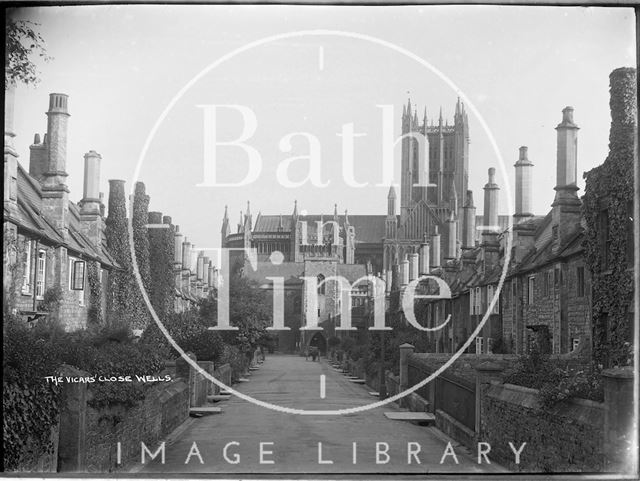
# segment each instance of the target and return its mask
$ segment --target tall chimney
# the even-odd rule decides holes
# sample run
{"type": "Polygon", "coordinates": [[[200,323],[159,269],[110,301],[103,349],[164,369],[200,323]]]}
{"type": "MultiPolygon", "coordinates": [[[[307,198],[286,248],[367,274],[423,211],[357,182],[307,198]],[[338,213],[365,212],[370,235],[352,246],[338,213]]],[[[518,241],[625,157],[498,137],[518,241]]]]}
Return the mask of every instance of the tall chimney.
{"type": "Polygon", "coordinates": [[[189,265],[189,269],[192,275],[197,276],[197,265],[198,251],[196,250],[196,246],[193,242],[191,245],[190,254],[189,265]]]}
{"type": "Polygon", "coordinates": [[[202,251],[200,251],[197,255],[196,274],[198,282],[199,281],[203,281],[204,279],[204,256],[202,251]]]}
{"type": "Polygon", "coordinates": [[[67,143],[67,139],[68,119],[70,115],[68,112],[68,95],[59,93],[51,93],[49,101],[49,109],[46,114],[48,118],[47,127],[48,157],[48,161],[44,175],[45,177],[44,182],[45,186],[50,187],[66,188],[66,178],[68,175],[66,171],[67,143]]]}
{"type": "Polygon", "coordinates": [[[183,245],[183,235],[179,231],[179,225],[176,225],[174,235],[174,269],[181,269],[182,265],[183,257],[182,251],[183,245]]]}
{"type": "Polygon", "coordinates": [[[471,190],[467,190],[465,204],[463,208],[463,227],[462,238],[463,240],[462,249],[471,249],[475,247],[476,217],[476,211],[473,199],[473,193],[471,190]]]}
{"type": "Polygon", "coordinates": [[[390,269],[385,271],[385,290],[386,294],[390,294],[392,287],[392,270],[390,269]]]}
{"type": "Polygon", "coordinates": [[[187,240],[186,236],[184,239],[182,253],[182,269],[187,270],[191,269],[190,268],[191,258],[191,243],[187,240]]]}
{"type": "Polygon", "coordinates": [[[433,268],[438,268],[441,266],[440,241],[441,243],[440,236],[437,224],[435,227],[434,233],[431,237],[431,243],[430,241],[431,249],[431,256],[430,254],[431,266],[433,268]]]}
{"type": "Polygon", "coordinates": [[[446,222],[447,226],[448,240],[447,249],[447,253],[446,257],[449,259],[457,259],[457,222],[455,218],[454,211],[451,211],[449,216],[446,222]]]}
{"type": "Polygon", "coordinates": [[[400,263],[400,281],[401,287],[404,287],[408,285],[409,281],[409,260],[408,262],[406,255],[405,257],[400,263]]]}
{"type": "Polygon", "coordinates": [[[419,271],[419,253],[411,253],[408,255],[409,265],[409,281],[412,281],[418,278],[419,274],[418,269],[419,271]]]}
{"type": "Polygon", "coordinates": [[[557,134],[557,171],[556,194],[554,203],[570,200],[577,199],[577,136],[579,128],[573,121],[573,107],[568,106],[563,109],[562,114],[563,114],[562,121],[556,128],[557,134]]]}
{"type": "Polygon", "coordinates": [[[483,219],[485,228],[484,232],[491,231],[496,231],[499,229],[498,222],[498,198],[499,188],[495,181],[495,168],[488,168],[488,181],[484,188],[484,206],[483,219]]]}
{"type": "Polygon", "coordinates": [[[427,237],[426,233],[425,233],[422,241],[420,247],[419,272],[420,275],[425,275],[429,274],[430,270],[429,257],[430,246],[427,237]]]}
{"type": "Polygon", "coordinates": [[[52,219],[55,225],[62,233],[64,238],[68,235],[69,217],[69,192],[66,182],[67,173],[66,168],[67,144],[67,131],[69,115],[67,108],[68,95],[64,94],[52,93],[49,100],[49,109],[46,113],[48,118],[46,143],[48,147],[48,159],[43,173],[42,202],[43,214],[52,219]]]}
{"type": "Polygon", "coordinates": [[[47,170],[48,160],[48,139],[45,133],[44,142],[41,142],[40,134],[35,133],[33,144],[29,147],[30,151],[29,169],[29,173],[31,176],[39,181],[43,181],[43,173],[47,170]]]}
{"type": "Polygon", "coordinates": [[[516,176],[515,197],[516,202],[515,206],[514,225],[524,218],[533,216],[532,209],[532,168],[534,164],[528,160],[528,149],[525,145],[519,148],[519,160],[514,164],[516,176]]]}
{"type": "Polygon", "coordinates": [[[579,127],[573,122],[573,107],[564,107],[562,121],[556,128],[557,134],[557,178],[556,193],[552,207],[552,253],[558,253],[567,237],[575,230],[581,219],[581,202],[577,195],[577,138],[579,127]]]}
{"type": "Polygon", "coordinates": [[[92,150],[84,155],[84,174],[83,197],[81,201],[81,213],[86,214],[99,214],[100,210],[99,184],[100,180],[100,171],[101,155],[92,150]]]}

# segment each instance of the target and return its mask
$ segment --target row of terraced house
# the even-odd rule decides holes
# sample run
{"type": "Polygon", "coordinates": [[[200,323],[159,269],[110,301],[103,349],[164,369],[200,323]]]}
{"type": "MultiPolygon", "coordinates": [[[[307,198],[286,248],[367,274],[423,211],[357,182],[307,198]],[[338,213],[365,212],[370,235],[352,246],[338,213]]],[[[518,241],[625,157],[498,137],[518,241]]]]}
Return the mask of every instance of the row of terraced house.
{"type": "MultiPolygon", "coordinates": [[[[68,95],[57,93],[50,94],[47,114],[47,130],[43,137],[36,133],[30,149],[28,166],[22,166],[12,141],[16,134],[13,127],[14,91],[8,87],[6,94],[4,157],[4,212],[3,225],[4,277],[4,304],[26,321],[32,322],[47,315],[59,319],[67,330],[86,328],[90,311],[100,310],[102,319],[107,318],[109,306],[109,293],[107,288],[102,288],[100,301],[91,297],[87,273],[90,263],[97,263],[99,267],[98,279],[102,286],[107,286],[109,274],[121,268],[111,252],[105,236],[105,215],[104,194],[99,191],[101,155],[92,150],[84,155],[84,179],[82,199],[77,203],[70,200],[71,194],[67,185],[67,135],[70,116],[68,95]],[[48,293],[59,292],[56,304],[47,302],[48,293]]],[[[169,225],[175,241],[175,252],[173,266],[175,278],[174,311],[179,312],[192,308],[199,299],[208,296],[217,282],[217,271],[212,262],[180,233],[179,226],[171,224],[171,218],[156,212],[149,212],[149,227],[160,222],[169,225]]],[[[124,191],[124,181],[111,179],[109,197],[114,189],[124,191]]]]}
{"type": "MultiPolygon", "coordinates": [[[[611,73],[611,108],[610,153],[603,164],[584,174],[586,188],[583,198],[578,197],[578,128],[572,107],[566,107],[556,128],[557,146],[555,197],[550,211],[543,215],[535,215],[531,210],[534,187],[532,180],[533,163],[529,158],[527,147],[521,147],[515,166],[515,211],[509,229],[500,230],[497,212],[499,187],[495,180],[495,170],[490,168],[488,181],[484,188],[484,212],[482,240],[474,245],[464,243],[459,258],[446,260],[440,267],[421,270],[420,266],[428,266],[429,246],[426,238],[422,249],[411,259],[405,258],[394,267],[392,294],[396,295],[395,309],[401,310],[399,296],[403,295],[409,282],[423,274],[437,275],[447,281],[452,293],[451,299],[430,300],[424,324],[433,327],[438,326],[451,314],[451,319],[443,328],[429,333],[432,352],[456,352],[486,317],[486,322],[466,352],[522,354],[535,345],[543,352],[590,357],[595,353],[603,364],[619,363],[631,350],[635,315],[633,277],[635,244],[634,227],[634,170],[637,166],[637,138],[636,69],[620,68],[611,73]]],[[[472,193],[468,190],[462,216],[470,217],[469,225],[474,225],[475,210],[472,193]]]]}

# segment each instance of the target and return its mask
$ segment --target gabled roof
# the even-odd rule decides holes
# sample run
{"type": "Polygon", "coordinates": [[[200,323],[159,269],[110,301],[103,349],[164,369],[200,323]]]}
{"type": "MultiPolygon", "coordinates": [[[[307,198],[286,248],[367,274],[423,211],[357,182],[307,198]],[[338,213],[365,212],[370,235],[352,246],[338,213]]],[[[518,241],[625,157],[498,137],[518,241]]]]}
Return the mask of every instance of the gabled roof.
{"type": "MultiPolygon", "coordinates": [[[[39,182],[33,178],[18,163],[18,177],[17,181],[18,191],[17,199],[18,217],[9,219],[21,229],[40,239],[47,244],[64,246],[73,254],[86,258],[97,260],[103,265],[118,268],[117,263],[107,250],[104,236],[100,246],[96,246],[82,233],[78,206],[70,201],[69,206],[69,218],[68,235],[66,239],[63,234],[42,211],[42,190],[39,182]]],[[[5,218],[9,216],[5,210],[5,218]]]]}

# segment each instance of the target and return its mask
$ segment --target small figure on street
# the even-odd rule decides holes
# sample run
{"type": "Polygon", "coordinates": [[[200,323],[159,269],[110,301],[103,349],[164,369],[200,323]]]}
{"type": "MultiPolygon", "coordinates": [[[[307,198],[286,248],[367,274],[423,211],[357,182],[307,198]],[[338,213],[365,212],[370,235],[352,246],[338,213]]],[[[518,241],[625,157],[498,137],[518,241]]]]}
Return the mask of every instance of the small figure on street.
{"type": "Polygon", "coordinates": [[[311,353],[312,361],[317,361],[319,354],[318,348],[316,346],[312,346],[310,349],[311,353]]]}

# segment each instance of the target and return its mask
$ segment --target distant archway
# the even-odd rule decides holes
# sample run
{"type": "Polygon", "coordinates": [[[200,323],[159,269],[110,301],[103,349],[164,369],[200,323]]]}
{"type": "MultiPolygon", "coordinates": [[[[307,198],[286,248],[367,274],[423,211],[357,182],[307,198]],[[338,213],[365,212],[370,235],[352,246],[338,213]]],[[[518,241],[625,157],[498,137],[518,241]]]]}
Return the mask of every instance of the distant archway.
{"type": "Polygon", "coordinates": [[[326,355],[326,351],[327,345],[326,338],[322,332],[316,332],[311,338],[308,345],[310,347],[317,347],[321,355],[326,355]]]}

